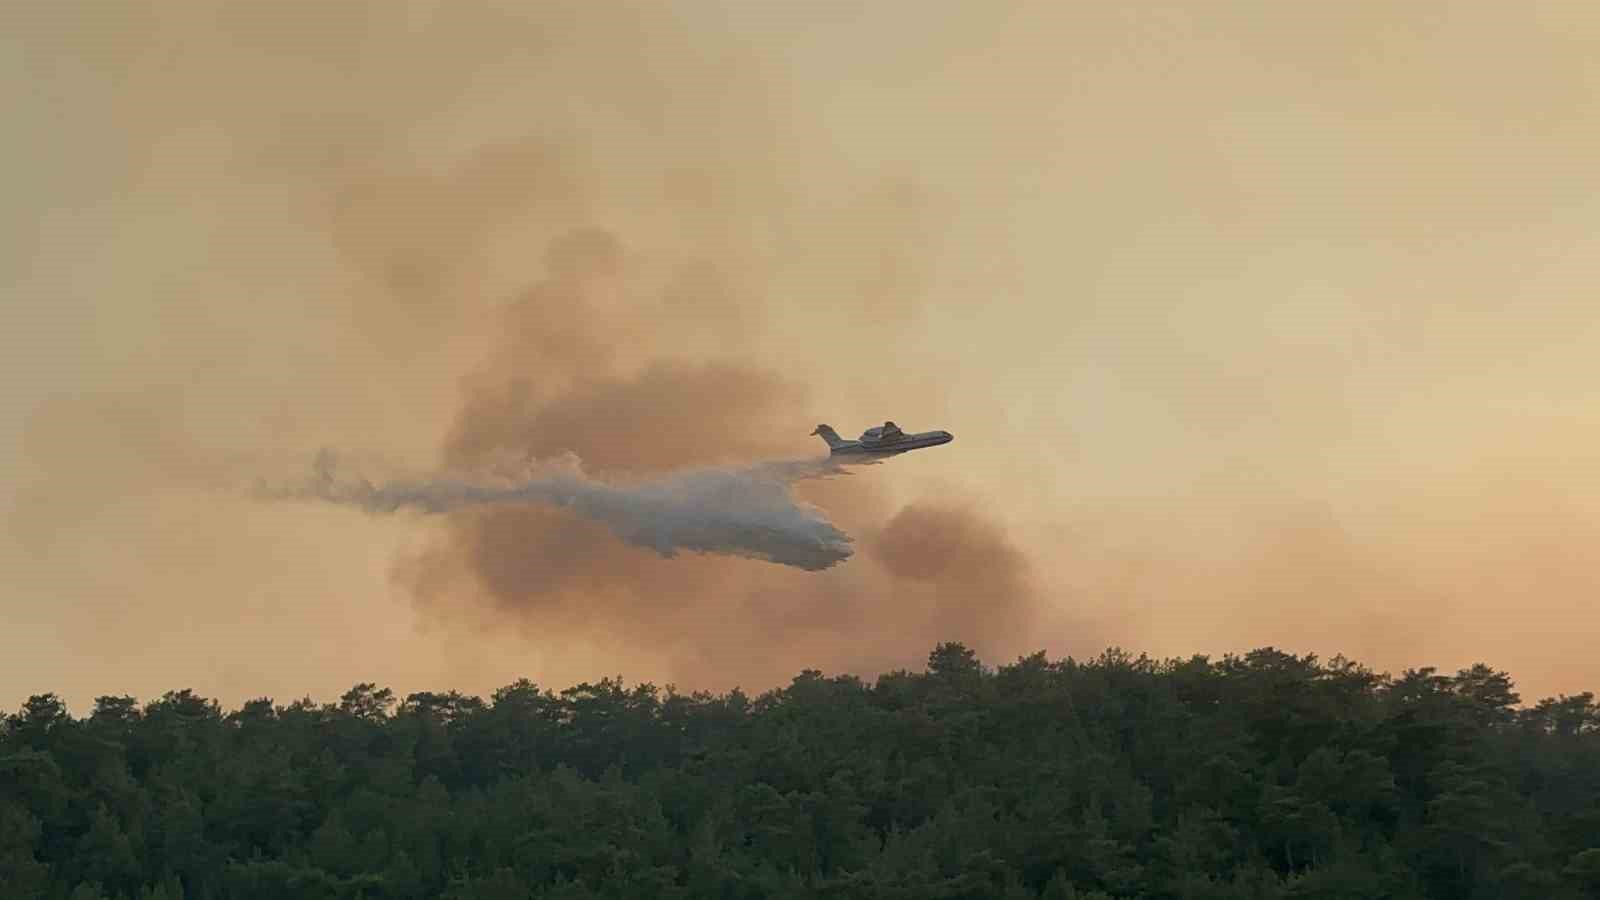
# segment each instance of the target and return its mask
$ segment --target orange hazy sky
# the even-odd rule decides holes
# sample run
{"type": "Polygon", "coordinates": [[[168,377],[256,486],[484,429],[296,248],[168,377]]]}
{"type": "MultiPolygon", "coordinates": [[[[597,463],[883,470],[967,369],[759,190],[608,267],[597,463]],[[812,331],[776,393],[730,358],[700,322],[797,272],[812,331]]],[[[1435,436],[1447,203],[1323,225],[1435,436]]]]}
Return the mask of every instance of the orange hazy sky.
{"type": "Polygon", "coordinates": [[[1082,656],[1112,645],[1163,656],[1278,648],[1351,657],[1383,670],[1484,662],[1512,673],[1526,698],[1600,688],[1600,574],[1600,98],[1600,6],[1589,2],[1450,3],[374,2],[51,4],[16,12],[0,38],[0,95],[8,124],[0,189],[0,708],[55,690],[82,712],[95,695],[192,688],[231,705],[254,696],[330,698],[356,682],[483,693],[524,674],[554,688],[611,674],[690,687],[772,687],[808,666],[864,673],[920,662],[935,640],[966,640],[994,664],[1035,649],[1082,656]],[[800,491],[857,538],[857,556],[824,574],[714,557],[662,560],[549,510],[393,517],[252,499],[253,482],[301,473],[320,447],[390,467],[484,466],[505,455],[575,451],[598,476],[818,452],[817,421],[851,434],[883,420],[955,432],[954,444],[800,491]]]}

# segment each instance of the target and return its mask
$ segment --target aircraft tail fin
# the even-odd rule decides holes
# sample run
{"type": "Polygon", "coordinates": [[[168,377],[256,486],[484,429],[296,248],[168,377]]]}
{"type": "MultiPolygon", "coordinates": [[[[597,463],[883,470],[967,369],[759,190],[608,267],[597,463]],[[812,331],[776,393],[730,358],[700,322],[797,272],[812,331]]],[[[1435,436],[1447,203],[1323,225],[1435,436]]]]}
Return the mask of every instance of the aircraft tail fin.
{"type": "Polygon", "coordinates": [[[816,427],[812,434],[819,436],[827,443],[831,450],[839,447],[846,443],[831,426],[825,424],[821,424],[816,427]]]}

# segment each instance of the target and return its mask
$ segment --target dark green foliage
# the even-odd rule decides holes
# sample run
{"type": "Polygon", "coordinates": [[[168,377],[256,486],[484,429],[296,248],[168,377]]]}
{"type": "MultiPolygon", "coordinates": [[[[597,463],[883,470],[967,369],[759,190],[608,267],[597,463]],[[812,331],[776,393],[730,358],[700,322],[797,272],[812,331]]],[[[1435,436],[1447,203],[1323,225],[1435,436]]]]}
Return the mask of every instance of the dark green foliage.
{"type": "Polygon", "coordinates": [[[553,693],[522,680],[483,699],[425,692],[400,699],[373,684],[356,685],[335,704],[250,702],[231,714],[185,690],[140,706],[130,697],[100,697],[88,717],[75,720],[53,694],[32,697],[0,729],[0,897],[46,900],[219,900],[223,898],[527,900],[531,898],[981,898],[1259,900],[1370,898],[1600,898],[1600,711],[1588,693],[1522,707],[1508,676],[1481,665],[1445,677],[1428,668],[1383,677],[1338,657],[1330,662],[1263,649],[1238,657],[1158,662],[1112,650],[1091,661],[1049,661],[1041,652],[991,671],[959,643],[933,650],[925,673],[890,672],[873,683],[809,671],[764,696],[687,694],[609,679],[553,693]]]}

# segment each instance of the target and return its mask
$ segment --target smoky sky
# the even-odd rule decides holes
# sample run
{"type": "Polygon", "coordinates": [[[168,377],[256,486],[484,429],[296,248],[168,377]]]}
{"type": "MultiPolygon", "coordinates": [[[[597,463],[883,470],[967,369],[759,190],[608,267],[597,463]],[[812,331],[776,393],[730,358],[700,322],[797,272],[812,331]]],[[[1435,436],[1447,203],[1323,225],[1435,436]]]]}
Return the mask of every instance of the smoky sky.
{"type": "Polygon", "coordinates": [[[649,291],[629,282],[634,253],[620,234],[589,226],[557,235],[539,256],[545,271],[502,310],[497,342],[462,382],[462,405],[443,433],[442,457],[451,470],[480,473],[568,454],[595,480],[522,480],[506,488],[474,489],[436,480],[419,486],[382,485],[357,497],[362,506],[465,505],[427,549],[398,561],[394,576],[431,619],[490,615],[549,640],[613,638],[663,650],[672,676],[698,684],[763,683],[805,663],[865,666],[913,663],[938,634],[954,633],[991,653],[1009,653],[1025,635],[1029,610],[1039,601],[1026,578],[1027,558],[977,506],[896,507],[873,481],[881,466],[842,471],[832,494],[851,493],[849,515],[865,528],[862,541],[889,551],[852,559],[854,538],[825,518],[826,510],[794,499],[789,492],[823,473],[819,463],[779,456],[814,413],[803,383],[737,352],[754,339],[759,317],[722,315],[724,279],[712,259],[696,258],[649,291]],[[694,360],[676,359],[674,335],[691,331],[723,339],[728,359],[702,348],[694,360]],[[759,662],[727,650],[746,646],[762,647],[759,662]],[[833,579],[820,585],[819,573],[837,567],[833,579]],[[634,478],[621,487],[604,479],[634,478]]]}
{"type": "Polygon", "coordinates": [[[1600,15],[1591,5],[1346,4],[1322,10],[1243,0],[1190,9],[1166,4],[730,4],[352,2],[335,7],[194,0],[135,9],[60,3],[23,12],[0,39],[8,121],[0,250],[0,504],[0,703],[54,689],[80,707],[96,694],[192,688],[226,699],[333,695],[356,682],[483,691],[525,675],[555,686],[612,674],[696,687],[771,687],[805,666],[862,673],[920,663],[937,640],[966,640],[992,662],[1038,649],[1083,655],[1113,644],[1166,656],[1277,647],[1355,657],[1380,668],[1485,662],[1511,671],[1525,697],[1594,688],[1595,575],[1587,550],[1600,535],[1596,282],[1600,131],[1591,97],[1600,15]],[[260,503],[251,486],[294,482],[323,447],[361,477],[507,485],[567,458],[595,485],[646,485],[825,453],[810,429],[825,421],[848,436],[884,420],[956,433],[955,443],[833,478],[794,481],[784,496],[851,538],[849,558],[819,570],[658,546],[581,509],[520,502],[380,516],[338,504],[260,503]]]}

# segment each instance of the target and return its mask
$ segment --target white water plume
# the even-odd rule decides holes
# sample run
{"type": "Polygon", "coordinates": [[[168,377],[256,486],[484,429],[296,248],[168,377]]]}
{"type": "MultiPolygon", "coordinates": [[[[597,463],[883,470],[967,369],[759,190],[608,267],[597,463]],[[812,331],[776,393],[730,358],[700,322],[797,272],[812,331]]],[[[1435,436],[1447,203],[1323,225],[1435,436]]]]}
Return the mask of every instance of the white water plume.
{"type": "Polygon", "coordinates": [[[522,479],[484,479],[441,477],[374,483],[364,478],[340,479],[334,454],[324,449],[318,456],[312,478],[285,488],[260,487],[259,494],[270,499],[315,499],[382,514],[410,508],[425,513],[443,513],[469,507],[502,504],[540,503],[562,507],[606,526],[623,541],[652,549],[666,558],[687,551],[746,557],[813,571],[829,568],[851,556],[851,538],[828,521],[819,509],[794,499],[788,487],[797,480],[844,474],[844,466],[827,458],[772,461],[741,467],[704,467],[675,472],[653,480],[630,482],[603,482],[586,475],[573,457],[563,464],[542,466],[542,474],[522,479]]]}

